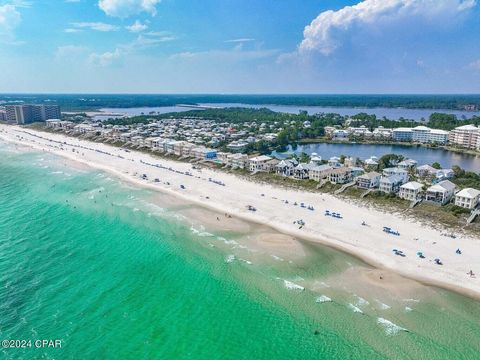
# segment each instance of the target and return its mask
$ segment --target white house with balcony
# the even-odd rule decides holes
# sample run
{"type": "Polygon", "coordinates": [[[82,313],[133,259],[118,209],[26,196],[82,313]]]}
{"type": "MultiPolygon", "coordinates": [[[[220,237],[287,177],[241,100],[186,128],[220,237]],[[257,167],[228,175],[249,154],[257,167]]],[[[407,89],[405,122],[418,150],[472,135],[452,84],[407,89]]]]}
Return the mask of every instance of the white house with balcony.
{"type": "Polygon", "coordinates": [[[264,155],[260,155],[260,156],[253,157],[249,159],[249,169],[252,173],[259,172],[264,172],[268,171],[268,169],[267,162],[271,160],[272,160],[272,158],[268,156],[264,155]]]}
{"type": "Polygon", "coordinates": [[[471,188],[467,188],[458,192],[455,196],[455,205],[458,206],[468,209],[472,209],[476,207],[478,205],[480,198],[480,191],[476,189],[471,188]]]}
{"type": "Polygon", "coordinates": [[[381,191],[389,194],[390,193],[396,193],[398,192],[400,187],[404,182],[404,178],[400,175],[391,175],[389,176],[382,176],[380,180],[379,189],[381,191]]]}
{"type": "Polygon", "coordinates": [[[456,187],[456,185],[448,180],[445,180],[431,186],[426,190],[425,201],[438,204],[443,205],[449,202],[449,200],[453,197],[456,187]]]}
{"type": "Polygon", "coordinates": [[[381,175],[380,173],[373,171],[372,171],[359,176],[356,178],[357,186],[362,189],[370,189],[379,187],[381,175]]]}
{"type": "Polygon", "coordinates": [[[406,200],[412,201],[417,200],[421,192],[422,192],[423,186],[422,184],[414,181],[412,181],[404,184],[400,186],[399,193],[399,197],[406,200]]]}

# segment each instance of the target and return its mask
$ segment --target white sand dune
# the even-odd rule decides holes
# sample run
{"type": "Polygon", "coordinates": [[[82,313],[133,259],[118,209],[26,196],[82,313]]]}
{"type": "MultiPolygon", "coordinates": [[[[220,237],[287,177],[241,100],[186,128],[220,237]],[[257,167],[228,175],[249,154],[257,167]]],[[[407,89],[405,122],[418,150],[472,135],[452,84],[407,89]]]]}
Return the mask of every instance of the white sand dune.
{"type": "Polygon", "coordinates": [[[455,239],[441,236],[442,226],[427,226],[398,214],[371,209],[357,205],[331,195],[292,190],[253,182],[216,170],[192,170],[192,164],[156,158],[137,151],[126,152],[118,148],[104,144],[91,142],[58,134],[45,133],[13,126],[0,125],[0,139],[56,154],[108,172],[136,184],[177,196],[189,202],[200,204],[221,214],[227,213],[236,218],[266,225],[291,236],[325,244],[352,254],[380,268],[390,269],[404,276],[459,291],[472,296],[480,297],[480,276],[472,278],[466,274],[470,269],[480,275],[480,238],[472,236],[459,236],[455,239]],[[382,230],[384,225],[400,231],[400,236],[387,235],[382,230]],[[343,220],[323,215],[326,209],[342,214],[343,220]],[[292,204],[296,202],[314,206],[315,212],[292,204]],[[407,256],[402,258],[391,253],[393,248],[402,250],[407,256]],[[222,186],[208,181],[208,177],[218,179],[227,185],[222,186]],[[293,222],[300,219],[306,223],[301,229],[293,222]],[[434,258],[440,258],[445,265],[440,266],[433,263],[434,258]],[[416,251],[422,251],[427,259],[415,257],[416,251]],[[247,204],[256,207],[256,212],[248,211],[247,204]],[[454,253],[457,248],[463,249],[461,256],[454,253]],[[145,164],[161,164],[161,168],[145,164]],[[362,226],[362,220],[371,226],[362,226]],[[193,176],[187,176],[184,172],[191,172],[193,176]],[[146,180],[140,177],[144,174],[148,175],[146,180]],[[66,142],[60,148],[59,142],[66,142]]]}

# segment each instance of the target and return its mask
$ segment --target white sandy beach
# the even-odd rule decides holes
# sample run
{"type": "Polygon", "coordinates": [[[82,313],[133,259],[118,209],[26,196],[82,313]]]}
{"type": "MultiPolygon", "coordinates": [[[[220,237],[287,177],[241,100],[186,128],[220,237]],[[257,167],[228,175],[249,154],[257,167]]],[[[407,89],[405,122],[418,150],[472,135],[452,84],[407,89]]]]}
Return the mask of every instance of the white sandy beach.
{"type": "MultiPolygon", "coordinates": [[[[156,158],[140,152],[127,152],[116,147],[69,137],[59,134],[51,134],[13,126],[0,125],[0,140],[26,145],[41,151],[47,151],[111,173],[142,186],[172,194],[190,202],[197,203],[223,214],[232,214],[232,226],[245,227],[241,224],[235,224],[235,217],[269,226],[283,233],[331,246],[354,255],[377,267],[388,269],[409,278],[459,291],[471,296],[480,297],[480,237],[461,235],[454,239],[440,235],[449,229],[428,227],[398,214],[387,213],[353,204],[332,195],[291,190],[251,182],[223,172],[209,169],[193,170],[191,164],[156,158]],[[400,236],[389,235],[382,231],[384,225],[400,232],[400,236]],[[343,219],[323,215],[326,209],[342,214],[343,219]],[[391,249],[403,250],[407,257],[395,256],[391,249]],[[314,211],[300,207],[301,203],[315,207],[314,211]],[[306,223],[301,229],[293,221],[302,220],[306,223]],[[422,251],[427,258],[421,259],[416,256],[417,251],[422,251]],[[444,265],[437,265],[432,261],[439,257],[444,265]],[[226,186],[218,185],[208,179],[219,180],[226,186]],[[248,204],[258,209],[254,212],[247,209],[248,204]],[[472,278],[467,273],[471,269],[477,276],[472,278]],[[461,255],[454,253],[458,247],[463,251],[461,255]],[[144,173],[148,179],[141,179],[144,173]],[[364,220],[369,226],[362,226],[364,220]]],[[[277,238],[272,245],[289,249],[288,244],[281,244],[277,238]]],[[[269,243],[264,236],[260,241],[269,243]]],[[[291,237],[285,237],[286,242],[291,241],[291,237]]]]}

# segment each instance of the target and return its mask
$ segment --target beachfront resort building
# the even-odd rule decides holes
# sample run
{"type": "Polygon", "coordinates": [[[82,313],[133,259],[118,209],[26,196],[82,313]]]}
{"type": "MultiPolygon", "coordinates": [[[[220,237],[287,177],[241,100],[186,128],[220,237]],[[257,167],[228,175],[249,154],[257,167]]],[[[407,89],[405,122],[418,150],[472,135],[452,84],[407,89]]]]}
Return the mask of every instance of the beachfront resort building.
{"type": "Polygon", "coordinates": [[[45,121],[49,119],[60,119],[61,117],[60,107],[57,105],[33,104],[22,104],[20,105],[6,105],[5,108],[6,119],[9,123],[24,124],[29,124],[29,123],[45,121]]]}
{"type": "Polygon", "coordinates": [[[422,192],[423,186],[422,184],[414,181],[411,181],[400,186],[399,193],[399,197],[406,200],[413,201],[418,199],[421,192],[422,192]]]}
{"type": "Polygon", "coordinates": [[[476,189],[471,188],[467,188],[458,192],[455,196],[455,205],[458,206],[468,209],[472,209],[476,207],[478,205],[480,198],[480,191],[476,189]]]}
{"type": "Polygon", "coordinates": [[[429,187],[426,191],[425,199],[426,201],[442,205],[447,204],[454,194],[456,187],[456,185],[448,180],[444,180],[434,185],[429,187]]]}
{"type": "Polygon", "coordinates": [[[380,182],[381,174],[378,173],[374,171],[372,171],[359,176],[356,178],[357,186],[362,189],[369,189],[376,188],[379,186],[380,182]]]}
{"type": "Polygon", "coordinates": [[[472,149],[476,149],[478,145],[478,140],[480,136],[480,129],[473,125],[465,125],[456,128],[450,132],[449,137],[449,142],[464,148],[472,149]]]}

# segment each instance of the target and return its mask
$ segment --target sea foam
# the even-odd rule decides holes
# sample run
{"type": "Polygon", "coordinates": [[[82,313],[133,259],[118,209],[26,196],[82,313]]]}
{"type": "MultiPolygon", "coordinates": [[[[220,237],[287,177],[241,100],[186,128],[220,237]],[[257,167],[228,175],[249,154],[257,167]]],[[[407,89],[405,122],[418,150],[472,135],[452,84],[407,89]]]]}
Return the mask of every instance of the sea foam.
{"type": "Polygon", "coordinates": [[[408,332],[408,330],[397,325],[390,321],[383,318],[377,318],[377,323],[383,326],[387,335],[395,335],[399,333],[400,331],[404,331],[408,332]]]}
{"type": "Polygon", "coordinates": [[[287,280],[284,280],[284,284],[287,289],[292,290],[297,290],[302,291],[306,289],[303,286],[299,285],[287,280]]]}
{"type": "Polygon", "coordinates": [[[318,297],[317,297],[315,301],[317,303],[332,302],[332,299],[327,296],[323,295],[322,295],[318,297]]]}

